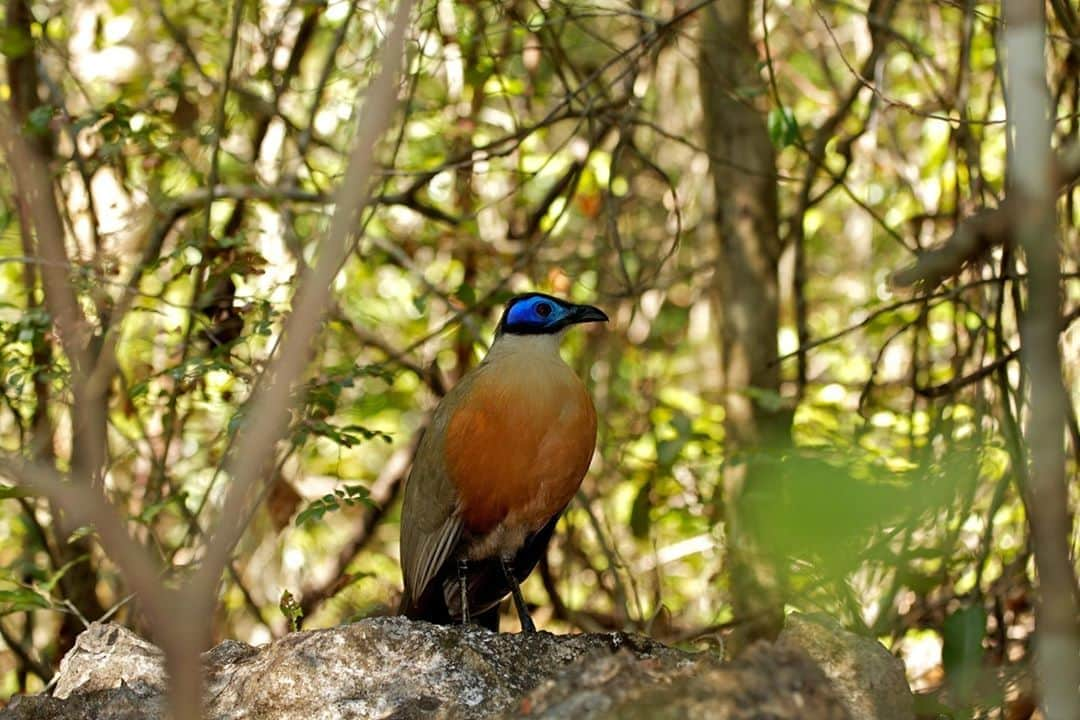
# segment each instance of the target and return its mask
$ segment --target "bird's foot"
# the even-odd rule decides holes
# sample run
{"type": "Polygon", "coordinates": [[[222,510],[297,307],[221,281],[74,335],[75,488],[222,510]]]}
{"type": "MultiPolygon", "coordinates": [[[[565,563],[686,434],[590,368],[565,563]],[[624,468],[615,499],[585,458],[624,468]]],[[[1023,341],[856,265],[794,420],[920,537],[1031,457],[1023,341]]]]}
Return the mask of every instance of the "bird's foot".
{"type": "Polygon", "coordinates": [[[536,629],[529,613],[519,586],[518,582],[509,565],[505,559],[500,558],[500,563],[505,577],[511,589],[513,599],[523,633],[535,633],[536,629]]]}
{"type": "Polygon", "coordinates": [[[462,625],[468,625],[470,621],[469,614],[467,584],[468,572],[468,564],[466,559],[462,558],[457,561],[458,576],[460,591],[460,596],[462,611],[462,625]]]}

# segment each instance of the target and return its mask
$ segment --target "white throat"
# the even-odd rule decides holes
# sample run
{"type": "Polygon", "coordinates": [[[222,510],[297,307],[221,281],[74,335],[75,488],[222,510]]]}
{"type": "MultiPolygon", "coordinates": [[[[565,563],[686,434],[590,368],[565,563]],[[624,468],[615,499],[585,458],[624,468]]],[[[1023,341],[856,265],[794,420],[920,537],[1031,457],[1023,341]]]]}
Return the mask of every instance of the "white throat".
{"type": "Polygon", "coordinates": [[[562,360],[559,353],[560,343],[566,329],[556,333],[546,334],[519,334],[505,333],[497,337],[486,356],[485,361],[491,361],[504,356],[524,354],[537,359],[551,359],[562,360]]]}

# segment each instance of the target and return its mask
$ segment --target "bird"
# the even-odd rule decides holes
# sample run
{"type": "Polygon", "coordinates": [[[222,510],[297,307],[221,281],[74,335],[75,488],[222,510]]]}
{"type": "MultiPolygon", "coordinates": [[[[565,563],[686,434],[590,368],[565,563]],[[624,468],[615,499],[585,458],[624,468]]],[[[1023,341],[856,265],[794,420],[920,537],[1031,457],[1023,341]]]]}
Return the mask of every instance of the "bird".
{"type": "Polygon", "coordinates": [[[560,516],[578,490],[590,464],[596,443],[597,415],[584,383],[559,355],[560,340],[572,325],[608,321],[608,316],[595,306],[574,303],[533,291],[507,300],[490,349],[481,363],[463,376],[438,404],[419,442],[405,487],[400,522],[400,557],[404,586],[399,613],[438,624],[474,624],[498,632],[500,602],[510,593],[523,631],[536,632],[519,587],[544,554],[560,516]]]}

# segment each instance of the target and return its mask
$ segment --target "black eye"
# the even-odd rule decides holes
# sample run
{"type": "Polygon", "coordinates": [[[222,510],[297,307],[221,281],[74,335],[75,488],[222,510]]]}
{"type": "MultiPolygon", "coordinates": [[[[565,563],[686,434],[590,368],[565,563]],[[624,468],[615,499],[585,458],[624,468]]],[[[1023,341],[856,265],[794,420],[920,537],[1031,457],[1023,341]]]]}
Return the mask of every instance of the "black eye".
{"type": "Polygon", "coordinates": [[[548,317],[552,311],[552,306],[548,303],[539,303],[535,308],[536,313],[541,317],[544,318],[548,317]]]}

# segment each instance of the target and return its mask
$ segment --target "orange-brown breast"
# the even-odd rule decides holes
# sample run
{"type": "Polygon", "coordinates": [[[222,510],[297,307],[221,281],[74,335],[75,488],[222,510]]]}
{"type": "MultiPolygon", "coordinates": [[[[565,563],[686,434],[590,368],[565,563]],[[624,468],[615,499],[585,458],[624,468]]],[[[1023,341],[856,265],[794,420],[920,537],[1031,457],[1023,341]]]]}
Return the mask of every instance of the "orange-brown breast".
{"type": "Polygon", "coordinates": [[[448,475],[460,493],[459,509],[467,531],[475,535],[487,534],[502,523],[514,527],[525,527],[530,533],[540,528],[572,498],[589,466],[596,440],[596,414],[585,387],[569,367],[556,358],[554,362],[531,363],[508,360],[479,374],[469,392],[451,418],[447,430],[445,448],[448,475]]]}

